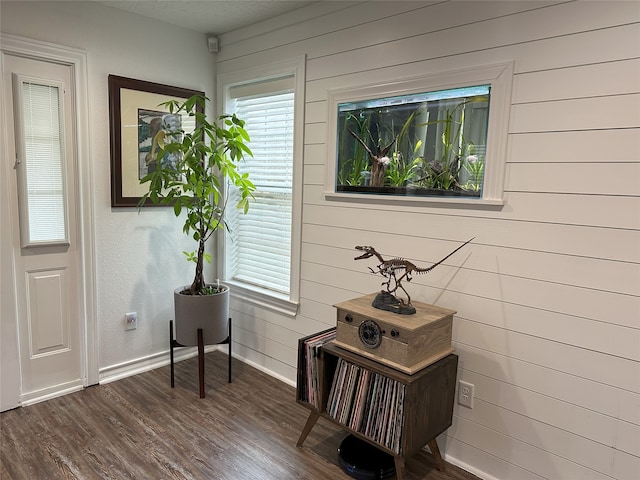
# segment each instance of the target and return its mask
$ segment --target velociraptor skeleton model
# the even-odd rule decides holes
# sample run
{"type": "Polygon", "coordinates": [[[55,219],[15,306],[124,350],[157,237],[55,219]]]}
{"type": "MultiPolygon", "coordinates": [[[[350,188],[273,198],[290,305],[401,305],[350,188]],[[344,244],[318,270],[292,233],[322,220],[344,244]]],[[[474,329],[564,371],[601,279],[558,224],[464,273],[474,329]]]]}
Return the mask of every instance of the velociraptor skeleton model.
{"type": "Polygon", "coordinates": [[[398,299],[402,306],[411,306],[411,297],[402,285],[403,279],[410,283],[413,274],[425,274],[432,270],[474,239],[474,237],[461,245],[436,263],[427,268],[422,268],[403,258],[397,257],[386,260],[377,252],[373,246],[356,246],[355,249],[364,252],[363,254],[354,258],[354,260],[366,259],[374,256],[381,262],[376,266],[377,270],[369,267],[370,271],[375,274],[381,274],[388,280],[381,284],[386,286],[386,291],[398,299]],[[395,294],[398,289],[402,290],[407,298],[406,302],[399,298],[395,294]]]}

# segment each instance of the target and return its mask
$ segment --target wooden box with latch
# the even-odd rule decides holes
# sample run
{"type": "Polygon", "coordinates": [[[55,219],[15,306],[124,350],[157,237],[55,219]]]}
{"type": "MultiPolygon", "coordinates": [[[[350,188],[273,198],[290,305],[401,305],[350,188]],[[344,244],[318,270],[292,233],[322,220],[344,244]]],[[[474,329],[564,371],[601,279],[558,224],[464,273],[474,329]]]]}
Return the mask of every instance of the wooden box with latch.
{"type": "Polygon", "coordinates": [[[337,309],[336,345],[364,356],[410,375],[454,352],[451,344],[452,332],[452,322],[455,311],[437,306],[416,302],[411,302],[416,309],[416,313],[412,315],[402,315],[375,308],[371,305],[376,294],[371,294],[334,305],[337,309]]]}

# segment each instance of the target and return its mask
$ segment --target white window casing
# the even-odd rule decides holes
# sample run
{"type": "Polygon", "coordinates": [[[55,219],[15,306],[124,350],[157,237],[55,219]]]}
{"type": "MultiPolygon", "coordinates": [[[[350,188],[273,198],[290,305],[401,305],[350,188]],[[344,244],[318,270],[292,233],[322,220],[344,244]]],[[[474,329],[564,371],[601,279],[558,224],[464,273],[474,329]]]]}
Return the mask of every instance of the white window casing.
{"type": "MultiPolygon", "coordinates": [[[[293,140],[293,116],[294,96],[292,88],[279,93],[246,97],[233,97],[233,112],[246,122],[245,127],[251,138],[252,158],[242,163],[240,169],[247,173],[256,187],[248,214],[236,210],[227,210],[227,216],[232,242],[226,249],[227,271],[233,279],[249,284],[260,286],[288,295],[290,288],[290,250],[292,202],[293,140]]],[[[230,205],[236,204],[240,200],[235,191],[231,192],[230,205]]]]}
{"type": "MultiPolygon", "coordinates": [[[[231,231],[225,233],[219,244],[219,256],[224,259],[221,274],[227,284],[232,285],[232,296],[289,315],[295,315],[298,307],[300,266],[304,108],[304,77],[305,57],[301,57],[291,60],[218,75],[218,99],[219,113],[236,113],[244,122],[251,139],[249,146],[255,156],[242,161],[239,168],[249,173],[249,177],[257,187],[247,215],[227,211],[227,219],[231,231]]],[[[235,201],[231,197],[230,206],[235,201]]]]}
{"type": "Polygon", "coordinates": [[[325,199],[335,201],[392,204],[396,202],[427,206],[436,204],[464,208],[472,206],[492,208],[503,205],[504,180],[513,73],[513,61],[503,63],[480,66],[404,79],[394,82],[333,89],[328,92],[327,150],[328,154],[325,178],[325,199]],[[338,111],[338,106],[347,102],[358,102],[372,99],[459,88],[472,87],[479,85],[489,85],[491,93],[486,149],[486,160],[482,193],[481,198],[410,196],[376,195],[355,195],[336,191],[336,186],[338,111]]]}

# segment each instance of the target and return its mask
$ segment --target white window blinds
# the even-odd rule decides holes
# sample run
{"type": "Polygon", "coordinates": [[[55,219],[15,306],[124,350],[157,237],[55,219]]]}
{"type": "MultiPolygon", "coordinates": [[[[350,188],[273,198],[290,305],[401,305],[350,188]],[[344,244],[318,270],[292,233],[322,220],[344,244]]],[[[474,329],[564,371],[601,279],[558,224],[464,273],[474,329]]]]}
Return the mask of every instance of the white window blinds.
{"type": "Polygon", "coordinates": [[[23,247],[30,246],[68,243],[66,217],[65,174],[62,113],[62,86],[15,76],[14,81],[14,93],[17,97],[16,120],[16,134],[18,146],[18,161],[17,166],[19,182],[21,241],[23,247]]]}
{"type": "MultiPolygon", "coordinates": [[[[253,153],[253,158],[246,158],[240,165],[240,170],[248,173],[256,188],[248,213],[244,215],[240,209],[227,209],[227,220],[231,234],[226,243],[227,265],[227,276],[233,280],[288,294],[290,289],[293,164],[294,104],[293,79],[289,77],[233,87],[230,91],[231,103],[227,105],[244,121],[251,140],[249,145],[253,153]]],[[[238,199],[232,191],[231,201],[237,203],[238,199]]]]}

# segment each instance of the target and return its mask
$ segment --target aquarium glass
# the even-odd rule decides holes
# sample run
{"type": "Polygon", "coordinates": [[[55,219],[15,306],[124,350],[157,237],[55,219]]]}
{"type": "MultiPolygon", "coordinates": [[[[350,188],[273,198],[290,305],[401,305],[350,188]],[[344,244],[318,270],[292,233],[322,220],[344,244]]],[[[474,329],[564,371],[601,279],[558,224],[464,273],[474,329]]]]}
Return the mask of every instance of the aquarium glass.
{"type": "Polygon", "coordinates": [[[338,103],[336,191],[352,193],[398,195],[463,197],[482,198],[491,85],[478,85],[467,87],[338,103]]]}

